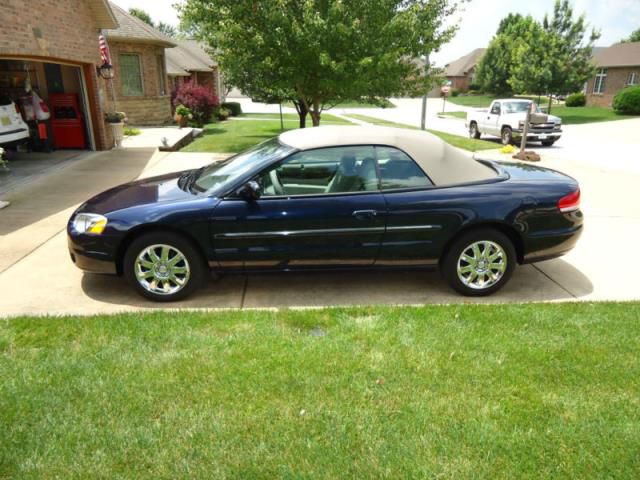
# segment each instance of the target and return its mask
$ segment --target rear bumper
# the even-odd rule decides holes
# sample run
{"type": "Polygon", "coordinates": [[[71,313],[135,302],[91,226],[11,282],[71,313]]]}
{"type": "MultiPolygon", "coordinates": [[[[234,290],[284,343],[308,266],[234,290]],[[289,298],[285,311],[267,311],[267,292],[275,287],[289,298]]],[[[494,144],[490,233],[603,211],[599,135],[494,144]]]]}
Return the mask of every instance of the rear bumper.
{"type": "Polygon", "coordinates": [[[29,130],[22,127],[21,127],[5,132],[0,131],[0,145],[8,146],[21,143],[25,141],[29,138],[29,130]]]}
{"type": "Polygon", "coordinates": [[[525,252],[523,260],[523,264],[536,262],[556,258],[564,255],[574,248],[579,239],[582,234],[583,229],[583,225],[581,224],[570,228],[559,231],[550,231],[539,234],[527,236],[524,240],[525,246],[525,252]]]}

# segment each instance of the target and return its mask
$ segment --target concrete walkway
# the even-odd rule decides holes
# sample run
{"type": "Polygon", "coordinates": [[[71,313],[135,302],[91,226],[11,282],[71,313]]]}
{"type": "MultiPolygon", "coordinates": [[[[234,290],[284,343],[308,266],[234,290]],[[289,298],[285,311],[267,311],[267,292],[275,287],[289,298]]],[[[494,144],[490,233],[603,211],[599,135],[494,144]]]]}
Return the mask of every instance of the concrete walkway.
{"type": "MultiPolygon", "coordinates": [[[[585,233],[575,250],[564,258],[518,268],[510,284],[496,295],[483,299],[471,299],[459,296],[451,291],[436,272],[388,272],[242,275],[229,275],[210,283],[189,300],[170,305],[171,308],[270,308],[335,305],[511,302],[640,299],[635,272],[640,271],[640,257],[633,255],[640,233],[640,202],[626,201],[621,192],[632,195],[640,179],[640,175],[607,170],[580,162],[548,156],[541,164],[570,173],[581,182],[586,223],[585,233]]],[[[81,273],[69,260],[64,229],[69,216],[76,206],[90,196],[112,185],[138,177],[197,167],[223,157],[210,154],[162,153],[147,149],[105,152],[72,165],[13,193],[12,206],[0,212],[0,315],[45,314],[91,314],[169,308],[139,298],[121,278],[81,273]]]]}

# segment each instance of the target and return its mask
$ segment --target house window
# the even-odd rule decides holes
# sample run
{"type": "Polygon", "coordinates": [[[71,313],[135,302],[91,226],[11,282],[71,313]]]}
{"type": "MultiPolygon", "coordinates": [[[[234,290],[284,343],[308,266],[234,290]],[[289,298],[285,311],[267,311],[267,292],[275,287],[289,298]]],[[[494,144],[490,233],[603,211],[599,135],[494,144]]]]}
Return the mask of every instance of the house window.
{"type": "Polygon", "coordinates": [[[165,82],[166,76],[164,55],[157,55],[156,59],[157,63],[158,81],[159,95],[166,95],[166,86],[165,82]]]}
{"type": "Polygon", "coordinates": [[[596,74],[593,93],[600,94],[604,92],[605,88],[605,82],[607,75],[607,68],[602,68],[597,70],[597,74],[596,74]]]}
{"type": "Polygon", "coordinates": [[[120,74],[122,90],[122,94],[126,96],[139,96],[143,95],[143,84],[140,57],[138,54],[120,54],[120,74]]]}
{"type": "Polygon", "coordinates": [[[629,73],[626,83],[626,85],[635,85],[637,82],[637,75],[635,71],[629,73]]]}

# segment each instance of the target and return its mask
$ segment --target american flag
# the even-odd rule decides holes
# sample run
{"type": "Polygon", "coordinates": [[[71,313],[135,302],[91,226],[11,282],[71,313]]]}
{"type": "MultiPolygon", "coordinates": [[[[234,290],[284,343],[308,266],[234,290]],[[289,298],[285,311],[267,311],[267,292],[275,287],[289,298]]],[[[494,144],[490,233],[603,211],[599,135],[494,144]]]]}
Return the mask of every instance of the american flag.
{"type": "Polygon", "coordinates": [[[111,60],[108,45],[106,39],[101,33],[99,36],[99,44],[101,59],[103,63],[111,64],[111,60]]]}

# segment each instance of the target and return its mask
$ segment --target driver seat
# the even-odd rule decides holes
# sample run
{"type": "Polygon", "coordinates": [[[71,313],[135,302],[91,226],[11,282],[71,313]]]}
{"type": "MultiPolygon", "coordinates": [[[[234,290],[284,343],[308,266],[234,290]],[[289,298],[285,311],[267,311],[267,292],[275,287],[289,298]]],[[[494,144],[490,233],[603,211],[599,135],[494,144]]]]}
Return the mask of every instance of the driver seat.
{"type": "Polygon", "coordinates": [[[356,167],[356,160],[355,155],[344,155],[341,159],[335,175],[328,185],[326,191],[328,193],[349,192],[361,190],[362,182],[358,174],[356,167]]]}

